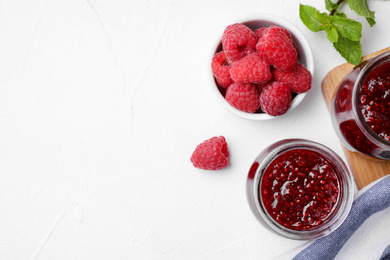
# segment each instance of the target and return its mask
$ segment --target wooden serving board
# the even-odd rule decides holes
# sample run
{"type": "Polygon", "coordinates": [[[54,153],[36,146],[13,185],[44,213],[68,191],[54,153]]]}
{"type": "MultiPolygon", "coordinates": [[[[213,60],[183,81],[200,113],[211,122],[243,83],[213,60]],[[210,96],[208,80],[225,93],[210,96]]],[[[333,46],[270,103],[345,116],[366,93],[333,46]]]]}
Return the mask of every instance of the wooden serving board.
{"type": "MultiPolygon", "coordinates": [[[[348,150],[341,144],[343,146],[343,150],[346,156],[350,170],[353,172],[358,189],[360,189],[372,182],[390,173],[390,161],[381,160],[372,158],[361,154],[357,152],[352,152],[348,150]]],[[[329,110],[332,98],[339,85],[347,74],[351,71],[354,66],[349,63],[345,63],[331,70],[325,77],[322,82],[322,86],[321,87],[323,96],[326,102],[329,110]]],[[[376,56],[387,51],[390,51],[390,47],[384,49],[370,54],[363,57],[362,60],[366,60],[376,56]]]]}

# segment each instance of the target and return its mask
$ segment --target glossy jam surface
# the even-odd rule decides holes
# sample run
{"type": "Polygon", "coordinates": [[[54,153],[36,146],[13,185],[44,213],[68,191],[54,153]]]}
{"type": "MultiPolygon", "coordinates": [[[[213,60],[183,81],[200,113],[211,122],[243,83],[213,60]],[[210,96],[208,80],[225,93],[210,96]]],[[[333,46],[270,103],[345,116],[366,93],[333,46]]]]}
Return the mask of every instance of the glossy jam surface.
{"type": "Polygon", "coordinates": [[[387,141],[390,141],[390,62],[388,62],[378,66],[369,73],[362,84],[359,95],[359,103],[361,112],[365,121],[372,130],[381,138],[387,141]]]}
{"type": "Polygon", "coordinates": [[[287,228],[295,230],[310,230],[317,227],[329,218],[335,210],[339,201],[340,187],[336,171],[330,162],[319,153],[308,149],[295,149],[284,152],[271,162],[264,172],[259,193],[264,206],[271,217],[279,224],[287,228]]]}

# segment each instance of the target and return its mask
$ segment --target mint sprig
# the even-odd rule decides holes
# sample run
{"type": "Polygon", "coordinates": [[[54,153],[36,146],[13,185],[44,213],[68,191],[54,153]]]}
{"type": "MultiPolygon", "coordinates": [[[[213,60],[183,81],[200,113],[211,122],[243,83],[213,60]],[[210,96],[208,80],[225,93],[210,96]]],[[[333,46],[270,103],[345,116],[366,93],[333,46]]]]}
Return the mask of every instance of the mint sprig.
{"type": "Polygon", "coordinates": [[[328,39],[332,42],[334,47],[346,61],[356,65],[360,63],[362,56],[362,50],[360,42],[362,35],[362,24],[356,20],[350,19],[343,12],[339,12],[340,6],[344,1],[348,3],[349,7],[357,14],[366,18],[367,21],[371,27],[375,24],[375,12],[369,10],[366,0],[339,0],[336,4],[331,0],[325,0],[325,8],[330,13],[321,12],[312,6],[300,4],[299,10],[300,18],[307,28],[314,32],[325,31],[328,39]]]}

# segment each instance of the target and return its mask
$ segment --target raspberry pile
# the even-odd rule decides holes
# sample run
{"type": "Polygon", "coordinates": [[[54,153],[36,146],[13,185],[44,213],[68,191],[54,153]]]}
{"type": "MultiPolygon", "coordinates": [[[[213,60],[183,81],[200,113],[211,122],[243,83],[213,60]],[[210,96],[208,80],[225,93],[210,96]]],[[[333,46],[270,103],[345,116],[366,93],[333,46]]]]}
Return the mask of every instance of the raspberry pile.
{"type": "Polygon", "coordinates": [[[220,90],[229,104],[239,110],[249,113],[266,113],[272,116],[278,116],[286,113],[290,106],[295,95],[307,92],[311,87],[312,75],[303,64],[298,62],[298,53],[294,45],[291,33],[285,28],[273,26],[259,28],[253,31],[245,25],[237,23],[226,27],[222,37],[222,47],[214,56],[211,64],[213,75],[220,90]]]}

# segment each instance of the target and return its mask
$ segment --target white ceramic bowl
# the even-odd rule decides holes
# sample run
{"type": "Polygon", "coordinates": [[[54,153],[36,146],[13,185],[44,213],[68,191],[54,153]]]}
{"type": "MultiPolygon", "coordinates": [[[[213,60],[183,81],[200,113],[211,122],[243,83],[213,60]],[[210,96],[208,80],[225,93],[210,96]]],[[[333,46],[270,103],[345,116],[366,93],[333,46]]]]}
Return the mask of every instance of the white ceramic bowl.
{"type": "MultiPolygon", "coordinates": [[[[251,14],[235,21],[229,24],[241,23],[247,26],[253,30],[263,27],[267,27],[274,25],[286,28],[291,32],[294,44],[298,52],[298,62],[306,66],[306,67],[311,73],[313,77],[314,73],[314,60],[311,48],[307,40],[300,30],[294,25],[288,21],[280,17],[269,14],[251,14]]],[[[249,113],[238,110],[229,104],[221,93],[217,85],[210,67],[210,73],[211,89],[219,103],[229,111],[234,114],[240,117],[253,120],[266,120],[276,118],[275,116],[271,116],[265,113],[249,113]]],[[[283,116],[287,114],[299,105],[305,97],[306,93],[298,94],[292,101],[291,107],[289,109],[283,116]]],[[[214,45],[211,52],[210,63],[216,52],[220,50],[221,46],[222,32],[214,45]]]]}

